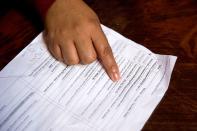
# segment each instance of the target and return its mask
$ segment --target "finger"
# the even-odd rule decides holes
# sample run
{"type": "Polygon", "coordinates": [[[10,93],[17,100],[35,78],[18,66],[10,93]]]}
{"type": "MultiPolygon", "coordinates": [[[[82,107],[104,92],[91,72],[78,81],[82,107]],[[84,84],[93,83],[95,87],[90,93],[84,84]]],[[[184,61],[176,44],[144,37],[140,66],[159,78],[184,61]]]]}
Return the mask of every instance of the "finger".
{"type": "Polygon", "coordinates": [[[92,38],[94,45],[95,48],[100,61],[101,61],[101,62],[110,78],[114,81],[116,81],[120,79],[120,75],[118,66],[115,60],[110,46],[101,28],[98,30],[96,30],[92,36],[92,38]]]}
{"type": "Polygon", "coordinates": [[[78,53],[79,59],[80,57],[80,62],[83,64],[89,64],[96,60],[97,57],[96,52],[93,46],[92,42],[91,37],[86,38],[81,36],[77,36],[79,37],[75,40],[75,45],[78,53]]]}
{"type": "Polygon", "coordinates": [[[48,48],[52,56],[59,61],[62,61],[64,59],[62,57],[60,48],[58,44],[56,44],[57,42],[56,43],[54,39],[47,39],[46,43],[47,42],[48,42],[47,46],[48,44],[48,48]]]}
{"type": "Polygon", "coordinates": [[[79,63],[79,61],[78,54],[73,41],[64,41],[64,43],[60,43],[62,44],[60,46],[63,58],[65,64],[70,65],[74,65],[79,63]]]}

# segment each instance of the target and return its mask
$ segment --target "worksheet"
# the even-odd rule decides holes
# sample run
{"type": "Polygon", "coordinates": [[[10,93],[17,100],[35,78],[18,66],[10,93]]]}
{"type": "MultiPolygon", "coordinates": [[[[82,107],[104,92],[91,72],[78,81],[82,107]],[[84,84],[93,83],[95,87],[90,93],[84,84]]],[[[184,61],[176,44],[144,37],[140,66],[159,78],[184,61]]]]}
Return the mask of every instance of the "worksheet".
{"type": "Polygon", "coordinates": [[[176,60],[175,56],[155,54],[146,48],[126,38],[109,28],[102,25],[102,28],[109,42],[121,72],[121,78],[117,83],[110,80],[100,63],[96,61],[88,65],[80,65],[68,66],[55,60],[48,51],[45,44],[41,33],[6,66],[0,73],[0,131],[137,131],[141,130],[152,113],[161,100],[168,88],[172,71],[176,60]]]}

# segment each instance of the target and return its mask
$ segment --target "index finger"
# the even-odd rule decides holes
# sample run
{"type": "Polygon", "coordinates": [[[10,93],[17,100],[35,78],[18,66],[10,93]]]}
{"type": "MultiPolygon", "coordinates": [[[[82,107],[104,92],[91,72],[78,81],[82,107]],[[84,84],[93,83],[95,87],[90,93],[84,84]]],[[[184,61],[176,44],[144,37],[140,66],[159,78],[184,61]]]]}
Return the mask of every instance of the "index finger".
{"type": "Polygon", "coordinates": [[[116,81],[120,79],[120,75],[118,66],[115,60],[113,55],[112,50],[101,28],[100,28],[96,30],[95,30],[93,35],[92,36],[93,43],[99,59],[104,67],[109,77],[114,81],[116,81]]]}

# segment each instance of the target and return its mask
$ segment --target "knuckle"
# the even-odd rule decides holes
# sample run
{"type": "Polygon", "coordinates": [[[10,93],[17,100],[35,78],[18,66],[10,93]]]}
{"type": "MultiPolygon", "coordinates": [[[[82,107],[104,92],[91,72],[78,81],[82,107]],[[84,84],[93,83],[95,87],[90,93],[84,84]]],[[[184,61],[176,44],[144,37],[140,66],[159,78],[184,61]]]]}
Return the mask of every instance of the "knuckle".
{"type": "Polygon", "coordinates": [[[112,54],[112,50],[110,46],[104,46],[102,52],[101,53],[101,57],[104,57],[112,54]]]}
{"type": "Polygon", "coordinates": [[[79,60],[75,58],[76,59],[71,58],[73,59],[69,59],[65,60],[65,63],[68,65],[75,65],[79,63],[79,60]]]}
{"type": "Polygon", "coordinates": [[[97,58],[96,54],[92,54],[94,55],[89,55],[83,58],[81,61],[83,64],[89,64],[96,60],[97,58]]]}
{"type": "Polygon", "coordinates": [[[72,24],[70,28],[70,30],[72,30],[76,32],[81,32],[84,26],[85,27],[87,26],[83,23],[85,22],[76,22],[72,24]]]}
{"type": "Polygon", "coordinates": [[[88,32],[93,31],[97,29],[98,29],[98,28],[100,25],[99,19],[98,21],[96,18],[91,18],[89,19],[88,19],[84,21],[81,23],[79,23],[73,24],[73,28],[72,29],[79,35],[84,35],[84,33],[90,33],[88,32]]]}
{"type": "Polygon", "coordinates": [[[59,29],[56,33],[56,35],[63,37],[67,35],[67,31],[63,29],[59,29]]]}
{"type": "Polygon", "coordinates": [[[64,28],[57,28],[59,29],[55,29],[53,33],[53,38],[57,38],[56,39],[67,37],[68,33],[68,31],[64,28]]]}
{"type": "Polygon", "coordinates": [[[88,19],[89,22],[97,24],[100,23],[98,16],[94,17],[88,19]]]}
{"type": "Polygon", "coordinates": [[[73,31],[75,32],[76,37],[80,37],[78,36],[82,37],[86,35],[86,30],[87,30],[86,26],[78,25],[77,25],[73,27],[73,31]]]}
{"type": "Polygon", "coordinates": [[[89,19],[88,22],[87,26],[88,24],[87,28],[90,30],[94,30],[98,28],[99,26],[100,25],[98,20],[96,19],[89,19]]]}

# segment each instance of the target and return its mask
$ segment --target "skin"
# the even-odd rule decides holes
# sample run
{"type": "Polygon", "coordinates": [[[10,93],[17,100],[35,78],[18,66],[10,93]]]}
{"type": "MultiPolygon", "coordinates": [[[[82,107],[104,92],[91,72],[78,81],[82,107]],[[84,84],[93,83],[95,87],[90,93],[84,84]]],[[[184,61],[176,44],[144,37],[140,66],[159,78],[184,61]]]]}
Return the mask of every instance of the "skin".
{"type": "Polygon", "coordinates": [[[47,13],[45,21],[45,38],[47,46],[52,55],[58,60],[65,63],[67,65],[73,65],[81,63],[82,64],[89,64],[98,59],[101,63],[106,71],[111,80],[116,81],[120,79],[120,75],[119,71],[118,66],[115,60],[110,46],[101,28],[99,19],[96,14],[91,8],[86,5],[86,3],[81,0],[56,0],[50,8],[47,13]]]}

